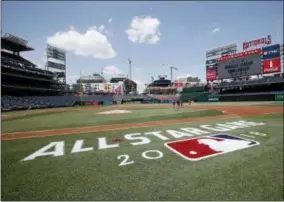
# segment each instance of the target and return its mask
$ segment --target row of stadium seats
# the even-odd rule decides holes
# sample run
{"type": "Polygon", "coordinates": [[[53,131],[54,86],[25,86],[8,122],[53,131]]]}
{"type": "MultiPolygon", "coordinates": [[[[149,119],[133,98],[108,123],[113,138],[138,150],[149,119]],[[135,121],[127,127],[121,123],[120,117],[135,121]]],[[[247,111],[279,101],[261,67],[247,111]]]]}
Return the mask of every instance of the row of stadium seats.
{"type": "MultiPolygon", "coordinates": [[[[236,96],[240,96],[249,95],[268,95],[283,94],[284,92],[282,91],[273,91],[269,92],[260,92],[244,93],[235,93],[219,94],[218,97],[236,96]]],[[[212,96],[208,96],[210,97],[214,97],[217,95],[210,95],[212,96]]]]}
{"type": "Polygon", "coordinates": [[[49,71],[40,69],[35,67],[35,65],[20,56],[15,55],[1,51],[1,66],[12,68],[16,68],[28,71],[37,73],[38,74],[46,74],[53,75],[53,73],[49,71]]]}
{"type": "Polygon", "coordinates": [[[269,83],[279,83],[283,82],[283,77],[265,77],[258,79],[254,80],[242,81],[223,82],[217,86],[215,87],[218,88],[225,88],[236,87],[248,85],[258,85],[269,83]]]}
{"type": "Polygon", "coordinates": [[[150,97],[154,99],[161,100],[172,100],[175,95],[157,95],[151,94],[153,95],[147,95],[150,97]]]}
{"type": "Polygon", "coordinates": [[[114,100],[114,101],[118,101],[125,100],[127,101],[135,99],[145,99],[150,98],[146,95],[115,95],[113,96],[114,100]]]}
{"type": "Polygon", "coordinates": [[[2,99],[1,106],[2,110],[14,108],[14,109],[29,108],[35,108],[56,107],[63,107],[72,106],[72,105],[76,100],[80,100],[80,97],[72,96],[26,96],[22,97],[6,96],[2,96],[1,99],[2,99]]]}
{"type": "Polygon", "coordinates": [[[82,100],[87,101],[99,101],[108,102],[112,102],[114,100],[112,95],[84,95],[82,98],[82,100]]]}
{"type": "MultiPolygon", "coordinates": [[[[2,96],[1,99],[2,100],[1,105],[1,110],[18,109],[35,108],[58,107],[69,107],[73,105],[75,101],[80,101],[81,97],[79,96],[68,95],[66,96],[25,96],[21,97],[13,96],[2,96]]],[[[82,98],[83,101],[95,101],[109,103],[116,101],[126,100],[130,101],[134,99],[143,99],[147,97],[148,96],[142,95],[128,95],[124,96],[114,95],[116,96],[108,95],[84,95],[82,98]]]]}

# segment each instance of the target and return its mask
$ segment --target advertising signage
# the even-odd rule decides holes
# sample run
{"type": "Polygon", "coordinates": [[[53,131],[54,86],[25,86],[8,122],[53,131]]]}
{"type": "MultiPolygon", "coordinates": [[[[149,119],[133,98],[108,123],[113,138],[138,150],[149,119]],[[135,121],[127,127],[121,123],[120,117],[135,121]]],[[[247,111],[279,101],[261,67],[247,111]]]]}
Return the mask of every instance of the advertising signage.
{"type": "Polygon", "coordinates": [[[217,80],[217,70],[215,69],[208,69],[206,72],[206,80],[208,81],[212,81],[217,80]]]}
{"type": "Polygon", "coordinates": [[[239,58],[251,55],[258,54],[260,55],[261,53],[261,49],[254,49],[256,50],[252,50],[238,53],[227,56],[222,57],[217,59],[218,62],[222,61],[229,60],[236,58],[239,58]]]}
{"type": "Polygon", "coordinates": [[[56,63],[51,61],[47,61],[47,65],[48,67],[57,69],[61,70],[65,70],[66,68],[67,67],[63,64],[56,63]]]}
{"type": "Polygon", "coordinates": [[[278,44],[274,45],[265,47],[262,48],[262,59],[265,60],[275,58],[279,58],[280,56],[280,44],[278,44]]]}
{"type": "Polygon", "coordinates": [[[272,43],[271,35],[267,35],[269,36],[262,38],[246,42],[243,42],[243,50],[246,50],[250,48],[255,47],[259,45],[268,45],[272,43]]]}
{"type": "Polygon", "coordinates": [[[217,60],[215,59],[211,59],[213,60],[207,60],[206,63],[206,70],[209,69],[216,69],[217,67],[217,60]]]}
{"type": "Polygon", "coordinates": [[[217,56],[225,54],[234,53],[237,51],[237,44],[235,43],[233,44],[231,44],[217,48],[207,51],[206,52],[206,57],[209,58],[207,57],[217,56]]]}
{"type": "Polygon", "coordinates": [[[284,95],[282,94],[276,94],[275,97],[275,101],[284,101],[284,95]]]}
{"type": "Polygon", "coordinates": [[[253,75],[257,75],[262,73],[261,66],[261,58],[259,54],[247,54],[247,55],[240,57],[235,57],[231,59],[223,60],[219,61],[218,64],[218,78],[221,79],[227,79],[231,78],[244,77],[253,75]]]}
{"type": "Polygon", "coordinates": [[[212,60],[207,60],[206,63],[206,65],[212,65],[218,62],[217,61],[216,59],[210,59],[212,60]]]}
{"type": "Polygon", "coordinates": [[[66,52],[62,50],[52,46],[48,45],[47,48],[47,57],[50,58],[56,59],[58,60],[65,61],[66,57],[66,52]]]}
{"type": "Polygon", "coordinates": [[[264,59],[262,68],[263,70],[263,74],[277,73],[281,72],[281,63],[280,58],[275,58],[273,59],[265,60],[264,59]]]}

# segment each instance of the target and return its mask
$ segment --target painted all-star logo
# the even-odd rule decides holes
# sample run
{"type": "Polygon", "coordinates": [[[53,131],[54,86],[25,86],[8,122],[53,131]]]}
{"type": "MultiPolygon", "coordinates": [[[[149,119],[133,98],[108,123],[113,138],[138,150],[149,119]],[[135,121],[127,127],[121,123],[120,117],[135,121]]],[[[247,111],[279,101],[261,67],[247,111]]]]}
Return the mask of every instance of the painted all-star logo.
{"type": "MultiPolygon", "coordinates": [[[[260,123],[249,121],[241,120],[237,121],[229,122],[221,123],[216,123],[215,126],[206,124],[194,127],[185,127],[178,129],[168,129],[164,131],[152,131],[140,133],[140,132],[125,134],[122,139],[124,144],[131,146],[140,146],[148,144],[151,144],[153,140],[168,141],[172,138],[177,139],[181,139],[185,138],[185,140],[177,141],[179,146],[181,143],[185,143],[181,145],[186,145],[191,137],[197,136],[200,138],[190,139],[196,141],[199,139],[211,138],[211,140],[217,142],[222,140],[223,142],[228,139],[229,135],[226,140],[225,135],[221,137],[214,136],[210,136],[210,133],[214,132],[223,133],[231,131],[237,129],[241,129],[262,126],[266,123],[258,122],[260,123]]],[[[46,156],[58,157],[63,156],[68,154],[73,154],[85,152],[91,152],[97,149],[98,150],[113,149],[121,147],[122,140],[118,141],[111,141],[106,138],[108,137],[99,137],[94,141],[89,141],[87,142],[83,139],[75,140],[75,141],[71,150],[68,150],[65,140],[59,141],[51,142],[28,156],[21,160],[22,161],[34,160],[36,158],[46,156]],[[98,144],[95,148],[93,144],[98,144]]],[[[180,151],[183,149],[188,149],[188,146],[183,146],[176,149],[173,146],[173,150],[180,151]],[[182,148],[179,150],[177,149],[182,148]]],[[[216,150],[215,152],[219,154],[228,153],[228,150],[216,150]]],[[[176,142],[165,143],[170,148],[176,142]]],[[[246,140],[244,139],[238,138],[238,140],[246,140]]],[[[233,140],[237,140],[235,136],[233,140]]],[[[202,150],[197,150],[194,152],[201,151],[202,150]]]]}
{"type": "Polygon", "coordinates": [[[188,160],[193,161],[197,161],[208,158],[224,154],[235,151],[252,147],[260,144],[259,142],[238,137],[226,134],[218,134],[220,135],[205,136],[196,138],[177,141],[165,143],[165,146],[180,156],[188,160]]]}

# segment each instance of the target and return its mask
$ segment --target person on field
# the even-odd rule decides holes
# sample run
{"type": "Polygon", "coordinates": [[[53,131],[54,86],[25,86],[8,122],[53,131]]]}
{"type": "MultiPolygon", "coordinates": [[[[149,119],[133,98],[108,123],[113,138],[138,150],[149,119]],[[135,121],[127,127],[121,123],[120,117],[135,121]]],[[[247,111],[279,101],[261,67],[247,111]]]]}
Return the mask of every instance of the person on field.
{"type": "Polygon", "coordinates": [[[190,99],[188,100],[189,108],[191,106],[192,100],[190,99]]]}
{"type": "Polygon", "coordinates": [[[173,108],[175,108],[176,102],[174,96],[172,99],[173,108]]]}
{"type": "Polygon", "coordinates": [[[183,107],[183,103],[181,98],[179,101],[180,107],[183,107]]]}
{"type": "Polygon", "coordinates": [[[180,100],[178,98],[176,102],[177,103],[177,107],[180,107],[180,100]]]}

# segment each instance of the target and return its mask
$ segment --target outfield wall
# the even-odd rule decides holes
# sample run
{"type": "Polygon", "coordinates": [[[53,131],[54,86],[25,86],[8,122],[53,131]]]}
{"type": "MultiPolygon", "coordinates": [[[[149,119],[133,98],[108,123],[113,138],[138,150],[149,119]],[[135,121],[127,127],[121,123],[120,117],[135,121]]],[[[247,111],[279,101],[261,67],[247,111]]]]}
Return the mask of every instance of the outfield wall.
{"type": "MultiPolygon", "coordinates": [[[[205,95],[203,94],[208,94],[204,92],[204,87],[192,87],[190,88],[183,88],[183,91],[182,91],[180,99],[184,102],[188,102],[189,98],[191,100],[195,100],[197,101],[199,97],[201,97],[205,95]]],[[[207,99],[203,99],[203,101],[207,101],[207,99]]]]}
{"type": "MultiPolygon", "coordinates": [[[[237,94],[230,94],[212,95],[208,95],[207,98],[207,102],[229,102],[248,101],[284,101],[284,92],[274,92],[276,93],[271,92],[267,92],[265,93],[255,93],[237,94]]],[[[198,101],[202,102],[201,100],[198,101]]]]}

